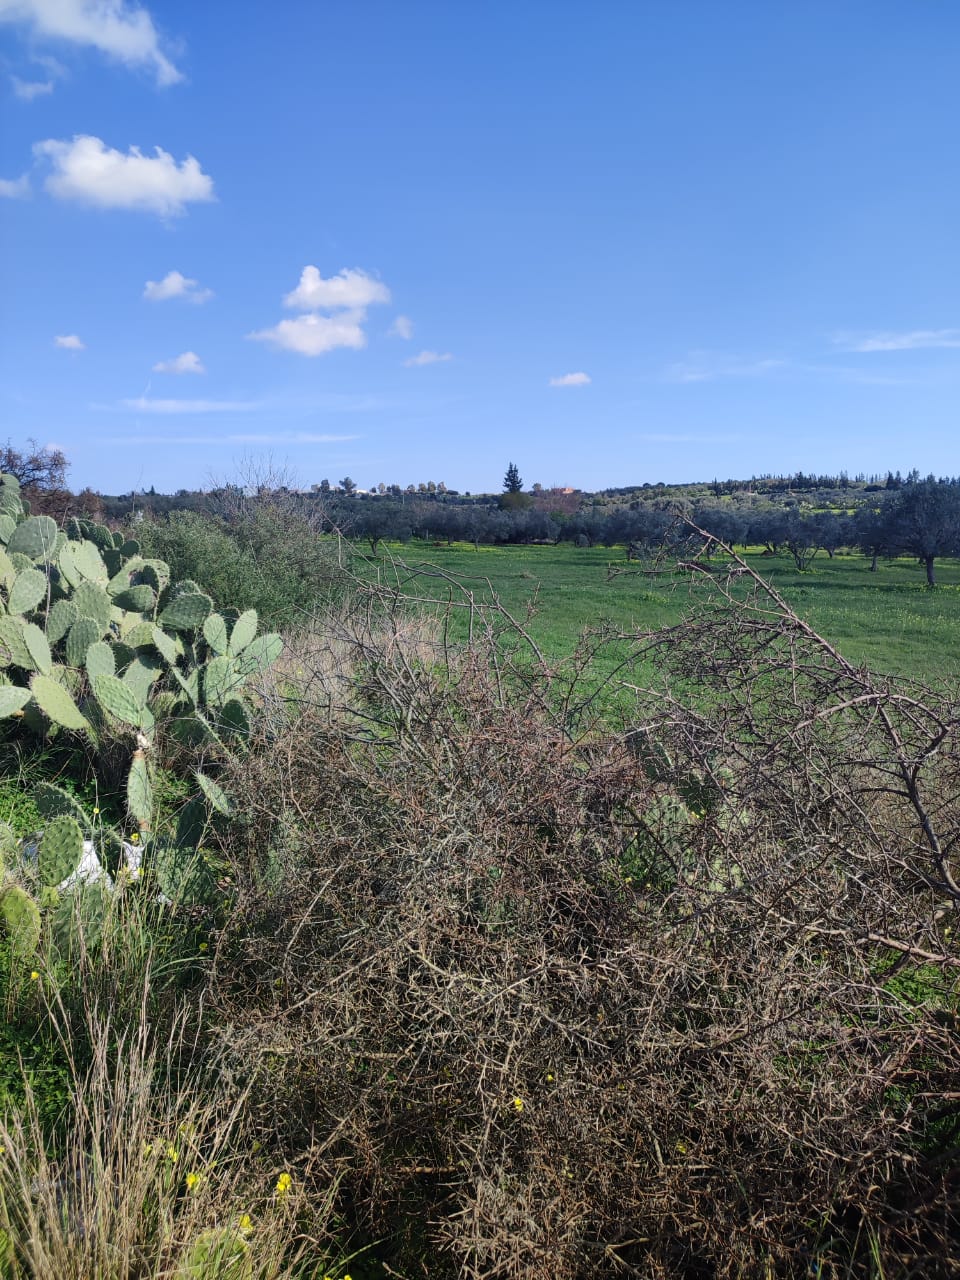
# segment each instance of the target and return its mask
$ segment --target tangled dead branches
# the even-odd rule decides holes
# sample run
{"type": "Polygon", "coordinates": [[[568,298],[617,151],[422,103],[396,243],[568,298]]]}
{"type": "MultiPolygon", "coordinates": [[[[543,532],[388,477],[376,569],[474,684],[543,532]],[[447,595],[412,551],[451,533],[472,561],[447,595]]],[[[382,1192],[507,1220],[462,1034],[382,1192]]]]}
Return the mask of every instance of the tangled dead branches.
{"type": "Polygon", "coordinates": [[[346,1211],[405,1273],[494,1278],[854,1275],[955,1276],[960,1112],[956,923],[960,779],[956,708],[947,697],[855,668],[736,561],[729,581],[710,575],[711,601],[668,632],[589,637],[565,674],[519,643],[509,659],[493,625],[463,648],[373,591],[303,641],[273,696],[268,733],[233,788],[246,797],[247,848],[232,853],[250,887],[221,946],[212,998],[235,1054],[262,1067],[258,1107],[286,1147],[301,1145],[342,1177],[346,1211]]]}

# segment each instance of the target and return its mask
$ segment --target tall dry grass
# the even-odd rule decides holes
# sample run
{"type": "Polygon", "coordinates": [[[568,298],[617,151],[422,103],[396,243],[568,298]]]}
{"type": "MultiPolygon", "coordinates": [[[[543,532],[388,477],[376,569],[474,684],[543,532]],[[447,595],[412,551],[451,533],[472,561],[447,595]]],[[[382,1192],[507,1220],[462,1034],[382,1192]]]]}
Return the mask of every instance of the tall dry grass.
{"type": "Polygon", "coordinates": [[[25,1108],[0,1117],[0,1275],[15,1280],[262,1280],[303,1275],[303,1256],[311,1252],[318,1266],[333,1255],[326,1245],[332,1197],[316,1187],[307,1206],[304,1175],[311,1176],[307,1160],[288,1170],[258,1140],[257,1118],[250,1111],[253,1077],[234,1074],[233,1064],[211,1052],[198,1034],[194,1012],[185,1009],[157,1036],[147,966],[135,1017],[93,997],[85,1008],[68,1010],[55,991],[48,992],[47,1022],[59,1036],[71,1084],[68,1104],[58,1126],[42,1123],[34,1093],[27,1085],[25,1108]]]}

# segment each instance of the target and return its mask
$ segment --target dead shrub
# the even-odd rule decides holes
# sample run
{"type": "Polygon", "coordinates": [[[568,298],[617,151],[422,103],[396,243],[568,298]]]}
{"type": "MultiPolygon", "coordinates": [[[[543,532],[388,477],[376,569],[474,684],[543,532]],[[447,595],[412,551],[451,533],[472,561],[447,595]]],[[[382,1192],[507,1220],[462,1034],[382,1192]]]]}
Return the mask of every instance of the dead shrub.
{"type": "Polygon", "coordinates": [[[587,641],[567,674],[546,665],[518,631],[512,658],[498,633],[506,618],[478,619],[472,644],[458,651],[375,591],[326,623],[313,669],[301,663],[295,694],[278,687],[265,738],[232,783],[247,818],[246,846],[231,853],[247,890],[220,945],[210,998],[231,1052],[251,1066],[256,1106],[289,1149],[309,1151],[346,1190],[345,1206],[364,1232],[393,1240],[393,1264],[474,1278],[956,1275],[958,1083],[956,842],[960,829],[960,763],[955,705],[923,688],[889,684],[852,667],[765,589],[744,598],[745,573],[736,576],[677,629],[587,641]],[[594,656],[616,645],[618,705],[632,704],[620,731],[598,729],[603,680],[590,678],[594,656]],[[655,689],[631,683],[629,672],[652,657],[660,673],[655,689]]]}

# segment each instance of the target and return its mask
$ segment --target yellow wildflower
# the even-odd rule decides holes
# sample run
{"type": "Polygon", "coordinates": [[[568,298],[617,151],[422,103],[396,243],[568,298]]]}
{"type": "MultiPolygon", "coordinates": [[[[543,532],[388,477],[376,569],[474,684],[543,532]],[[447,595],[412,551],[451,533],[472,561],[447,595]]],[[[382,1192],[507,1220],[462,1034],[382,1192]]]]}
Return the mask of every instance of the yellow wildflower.
{"type": "Polygon", "coordinates": [[[174,1145],[168,1145],[166,1151],[167,1156],[172,1163],[176,1163],[179,1158],[179,1153],[174,1145]]]}
{"type": "Polygon", "coordinates": [[[524,1107],[524,1100],[518,1096],[513,1098],[512,1103],[513,1106],[518,1113],[523,1111],[524,1107]]]}
{"type": "Polygon", "coordinates": [[[554,1075],[551,1073],[547,1073],[545,1078],[548,1083],[552,1083],[554,1080],[554,1075]]]}
{"type": "Polygon", "coordinates": [[[208,948],[208,942],[200,942],[198,948],[201,953],[207,952],[208,948]]]}
{"type": "Polygon", "coordinates": [[[38,981],[40,976],[39,972],[35,970],[32,970],[30,976],[31,981],[38,981]]]}
{"type": "Polygon", "coordinates": [[[188,1191],[193,1191],[197,1186],[201,1180],[201,1175],[195,1172],[191,1172],[186,1175],[186,1184],[188,1191]]]}
{"type": "Polygon", "coordinates": [[[292,1177],[288,1172],[284,1172],[280,1176],[277,1181],[275,1188],[275,1192],[278,1197],[283,1197],[288,1193],[292,1185],[292,1177]]]}
{"type": "Polygon", "coordinates": [[[254,1229],[254,1225],[252,1219],[248,1213],[244,1213],[239,1217],[237,1225],[240,1233],[246,1235],[251,1234],[254,1229]]]}
{"type": "Polygon", "coordinates": [[[129,838],[130,843],[136,844],[140,841],[140,836],[138,832],[132,832],[129,838]]]}

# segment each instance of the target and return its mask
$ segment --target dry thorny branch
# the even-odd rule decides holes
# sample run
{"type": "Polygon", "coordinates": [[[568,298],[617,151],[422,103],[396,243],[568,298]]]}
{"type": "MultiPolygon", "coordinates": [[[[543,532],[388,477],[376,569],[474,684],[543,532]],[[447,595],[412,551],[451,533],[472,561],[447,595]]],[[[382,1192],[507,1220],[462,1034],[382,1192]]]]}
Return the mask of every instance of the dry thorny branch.
{"type": "MultiPolygon", "coordinates": [[[[365,587],[296,646],[268,707],[266,740],[244,767],[251,890],[223,944],[213,995],[236,1051],[277,1063],[257,1101],[268,1123],[342,1175],[352,1219],[392,1242],[392,1262],[475,1279],[615,1276],[868,1275],[871,1257],[890,1275],[957,1275],[951,1241],[957,1225],[960,1049],[956,1017],[955,862],[960,824],[960,764],[956,714],[948,697],[853,667],[733,556],[729,576],[709,575],[710,604],[697,600],[688,621],[662,632],[587,636],[566,671],[543,660],[519,628],[503,643],[504,611],[477,612],[471,644],[460,646],[393,591],[365,587]]],[[[705,579],[693,554],[685,575],[705,579]]]]}

